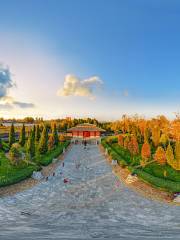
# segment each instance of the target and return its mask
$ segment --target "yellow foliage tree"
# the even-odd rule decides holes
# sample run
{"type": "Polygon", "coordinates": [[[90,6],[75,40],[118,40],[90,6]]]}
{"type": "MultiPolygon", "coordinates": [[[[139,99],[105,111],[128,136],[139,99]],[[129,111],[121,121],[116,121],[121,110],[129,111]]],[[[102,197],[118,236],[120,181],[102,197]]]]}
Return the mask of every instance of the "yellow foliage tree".
{"type": "Polygon", "coordinates": [[[155,126],[152,130],[152,140],[154,144],[155,147],[157,147],[159,143],[160,139],[160,130],[158,126],[155,126]]]}
{"type": "Polygon", "coordinates": [[[166,145],[168,142],[168,138],[166,134],[164,133],[163,133],[160,138],[160,142],[163,146],[167,146],[166,145]]]}
{"type": "Polygon", "coordinates": [[[175,152],[175,162],[176,162],[174,167],[176,170],[180,170],[180,141],[176,141],[175,152]]]}
{"type": "Polygon", "coordinates": [[[174,162],[174,157],[173,150],[170,144],[169,144],[166,151],[166,155],[167,163],[171,166],[173,167],[173,165],[175,161],[174,162]]]}
{"type": "Polygon", "coordinates": [[[59,137],[59,141],[62,142],[66,141],[65,140],[65,136],[64,135],[60,135],[59,137]]]}

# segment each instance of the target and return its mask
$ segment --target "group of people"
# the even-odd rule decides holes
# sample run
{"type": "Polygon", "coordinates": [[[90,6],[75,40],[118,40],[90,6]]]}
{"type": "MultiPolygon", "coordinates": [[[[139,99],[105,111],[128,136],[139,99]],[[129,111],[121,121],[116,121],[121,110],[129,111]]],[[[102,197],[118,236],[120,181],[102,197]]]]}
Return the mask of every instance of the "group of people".
{"type": "MultiPolygon", "coordinates": [[[[63,181],[65,183],[70,183],[70,180],[68,178],[64,178],[63,181]]],[[[52,175],[54,178],[56,174],[54,171],[52,175]]],[[[47,176],[46,179],[47,182],[49,180],[49,176],[47,176]]],[[[62,167],[64,167],[65,163],[64,165],[64,161],[62,164],[62,167]]],[[[63,174],[61,170],[60,175],[62,175],[63,174]]]]}

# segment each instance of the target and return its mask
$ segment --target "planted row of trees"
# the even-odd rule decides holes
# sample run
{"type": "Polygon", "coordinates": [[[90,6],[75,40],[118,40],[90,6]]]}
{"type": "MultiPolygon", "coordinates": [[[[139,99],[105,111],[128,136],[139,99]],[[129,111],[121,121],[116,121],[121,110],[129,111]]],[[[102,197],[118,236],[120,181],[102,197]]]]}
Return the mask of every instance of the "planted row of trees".
{"type": "MultiPolygon", "coordinates": [[[[16,142],[14,126],[12,123],[10,130],[9,135],[9,145],[10,149],[9,154],[10,158],[16,163],[18,163],[18,159],[24,154],[24,157],[28,160],[34,160],[37,155],[41,155],[46,154],[47,150],[51,150],[57,146],[58,146],[59,142],[59,138],[56,126],[56,124],[52,124],[50,132],[46,125],[45,124],[41,130],[39,126],[40,125],[33,126],[28,134],[27,135],[26,130],[24,124],[21,129],[18,142],[16,142]]],[[[60,140],[65,140],[61,138],[60,140]]]]}
{"type": "Polygon", "coordinates": [[[163,165],[167,163],[168,164],[173,168],[177,170],[180,170],[180,141],[178,140],[174,140],[170,139],[166,133],[162,133],[161,129],[157,126],[153,126],[150,130],[150,128],[143,129],[143,136],[141,132],[137,127],[138,126],[134,126],[131,129],[130,133],[123,134],[123,133],[118,136],[118,143],[126,149],[128,149],[132,156],[133,156],[137,155],[141,153],[141,166],[145,166],[149,161],[150,160],[156,161],[159,164],[163,165]]]}

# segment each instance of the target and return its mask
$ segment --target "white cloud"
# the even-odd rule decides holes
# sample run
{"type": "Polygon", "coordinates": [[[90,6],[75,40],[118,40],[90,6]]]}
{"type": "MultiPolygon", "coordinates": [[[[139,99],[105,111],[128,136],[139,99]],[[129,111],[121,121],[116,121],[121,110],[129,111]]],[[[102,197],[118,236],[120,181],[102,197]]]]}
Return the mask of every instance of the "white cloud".
{"type": "Polygon", "coordinates": [[[60,88],[57,93],[59,97],[60,96],[76,96],[87,97],[91,99],[94,99],[95,97],[93,93],[95,88],[96,88],[102,84],[103,84],[103,81],[97,76],[93,76],[82,80],[77,77],[69,74],[65,76],[64,84],[63,88],[60,88]]]}
{"type": "Polygon", "coordinates": [[[12,80],[12,76],[8,67],[6,67],[1,64],[0,65],[0,109],[11,109],[16,106],[22,108],[30,108],[34,107],[34,104],[30,103],[22,102],[16,100],[10,96],[8,96],[8,93],[10,89],[14,86],[15,86],[15,84],[12,80]]]}

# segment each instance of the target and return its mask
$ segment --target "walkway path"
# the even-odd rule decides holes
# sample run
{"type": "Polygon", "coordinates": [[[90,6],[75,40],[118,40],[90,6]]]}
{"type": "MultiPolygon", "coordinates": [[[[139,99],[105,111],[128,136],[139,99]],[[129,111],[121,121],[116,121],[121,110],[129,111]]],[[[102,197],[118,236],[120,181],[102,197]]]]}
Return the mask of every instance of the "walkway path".
{"type": "Polygon", "coordinates": [[[14,235],[18,240],[35,239],[101,239],[105,238],[110,239],[164,239],[178,239],[180,232],[180,208],[175,206],[166,205],[162,203],[155,202],[145,199],[128,189],[122,184],[118,180],[112,173],[112,169],[106,162],[104,157],[96,146],[90,146],[85,150],[82,145],[74,145],[66,156],[64,161],[65,165],[57,167],[55,177],[51,176],[47,182],[43,182],[26,191],[17,194],[13,197],[7,197],[0,199],[0,239],[14,239],[14,235]],[[64,178],[67,178],[72,183],[64,183],[64,178]]]}

